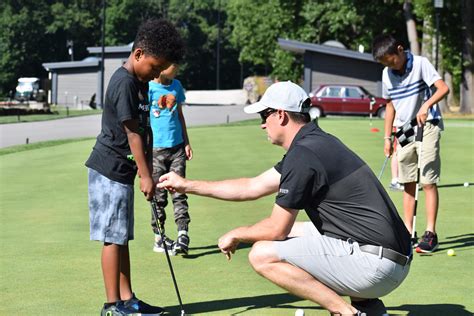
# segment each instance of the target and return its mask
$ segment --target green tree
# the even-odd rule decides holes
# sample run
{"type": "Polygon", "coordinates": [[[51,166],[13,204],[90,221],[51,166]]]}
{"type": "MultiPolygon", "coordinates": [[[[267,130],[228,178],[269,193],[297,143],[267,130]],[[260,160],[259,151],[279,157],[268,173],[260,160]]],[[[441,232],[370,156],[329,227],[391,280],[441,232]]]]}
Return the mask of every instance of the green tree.
{"type": "Polygon", "coordinates": [[[17,78],[21,75],[24,76],[33,76],[42,72],[41,66],[38,62],[39,57],[44,52],[54,53],[49,47],[48,41],[52,41],[54,39],[46,35],[45,28],[46,22],[49,18],[47,7],[51,4],[43,0],[37,3],[34,1],[6,1],[0,3],[0,31],[0,94],[4,95],[15,88],[17,78]]]}
{"type": "MultiPolygon", "coordinates": [[[[439,67],[440,76],[447,72],[452,78],[452,85],[450,85],[451,93],[457,101],[460,90],[462,67],[462,48],[463,44],[462,31],[462,23],[461,25],[462,15],[461,2],[457,0],[444,0],[444,7],[439,13],[440,20],[439,37],[439,67]]],[[[418,21],[418,31],[424,35],[425,39],[422,43],[422,52],[431,62],[434,66],[436,57],[434,48],[436,35],[436,12],[432,0],[412,0],[414,7],[414,12],[418,21]]]]}
{"type": "Polygon", "coordinates": [[[69,59],[66,42],[71,40],[74,45],[74,60],[81,60],[88,56],[87,47],[96,45],[101,35],[101,21],[100,17],[101,7],[101,0],[76,0],[65,2],[56,2],[49,7],[52,21],[46,27],[47,34],[54,37],[55,41],[51,45],[58,54],[55,59],[46,60],[43,62],[54,61],[64,61],[65,55],[69,59]]]}
{"type": "MultiPolygon", "coordinates": [[[[247,63],[260,66],[265,70],[265,76],[273,67],[273,63],[278,64],[277,73],[282,76],[282,71],[292,70],[291,64],[294,64],[294,57],[290,54],[286,52],[277,52],[280,50],[277,43],[278,37],[291,38],[300,24],[298,13],[301,8],[301,1],[287,1],[271,0],[267,1],[261,0],[257,1],[251,0],[230,0],[227,7],[228,16],[229,14],[228,22],[232,29],[230,40],[231,44],[240,51],[239,60],[242,63],[247,63]]],[[[295,75],[287,72],[287,76],[294,79],[295,75]]],[[[298,77],[300,72],[295,71],[298,77]]]]}
{"type": "Polygon", "coordinates": [[[360,44],[369,50],[373,37],[379,33],[386,31],[400,31],[404,25],[404,20],[401,14],[402,10],[398,2],[375,5],[367,5],[367,1],[359,0],[336,0],[332,1],[314,0],[272,0],[266,1],[236,0],[230,0],[228,8],[229,22],[233,29],[231,37],[231,43],[240,50],[239,61],[264,66],[266,70],[265,74],[269,73],[280,80],[287,79],[297,81],[302,77],[303,61],[301,56],[288,52],[281,51],[277,43],[278,38],[284,38],[311,43],[321,44],[329,40],[337,40],[350,49],[357,49],[360,44]]]}
{"type": "Polygon", "coordinates": [[[86,47],[96,43],[99,37],[100,23],[97,19],[95,12],[100,8],[100,0],[50,1],[18,0],[0,2],[0,83],[0,94],[4,95],[15,89],[17,78],[25,76],[34,76],[42,78],[46,78],[46,72],[42,66],[44,62],[69,60],[66,44],[68,39],[74,41],[74,54],[76,59],[81,59],[87,55],[86,47]]]}
{"type": "Polygon", "coordinates": [[[233,47],[229,41],[231,30],[227,22],[226,2],[218,0],[213,1],[199,0],[188,1],[169,0],[168,19],[174,22],[180,29],[187,46],[187,51],[180,72],[178,76],[186,89],[214,89],[217,85],[217,76],[216,72],[217,64],[217,41],[220,40],[220,56],[219,60],[220,70],[220,88],[225,89],[241,87],[240,76],[240,65],[237,58],[238,54],[237,50],[233,47]],[[220,24],[218,22],[220,14],[220,24]]]}

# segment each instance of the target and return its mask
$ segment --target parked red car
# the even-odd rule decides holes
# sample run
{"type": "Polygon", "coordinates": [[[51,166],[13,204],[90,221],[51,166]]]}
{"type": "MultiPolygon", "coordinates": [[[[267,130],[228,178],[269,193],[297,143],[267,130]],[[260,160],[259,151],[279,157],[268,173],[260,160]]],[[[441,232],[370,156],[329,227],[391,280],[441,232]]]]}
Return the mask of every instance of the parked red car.
{"type": "Polygon", "coordinates": [[[345,85],[335,84],[333,85],[322,85],[320,86],[309,94],[311,99],[312,109],[310,110],[313,117],[318,117],[330,114],[343,115],[362,115],[367,116],[371,114],[381,118],[385,118],[385,107],[387,100],[383,98],[375,97],[362,87],[355,85],[345,85]]]}

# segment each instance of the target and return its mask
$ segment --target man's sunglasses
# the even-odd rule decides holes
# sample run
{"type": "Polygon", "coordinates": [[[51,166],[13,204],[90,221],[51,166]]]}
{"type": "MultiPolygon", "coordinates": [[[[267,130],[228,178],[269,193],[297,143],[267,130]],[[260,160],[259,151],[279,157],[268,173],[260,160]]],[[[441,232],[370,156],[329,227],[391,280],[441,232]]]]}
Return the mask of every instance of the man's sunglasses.
{"type": "Polygon", "coordinates": [[[259,112],[262,122],[261,120],[261,124],[265,124],[268,117],[272,114],[278,111],[275,109],[269,108],[259,112]]]}

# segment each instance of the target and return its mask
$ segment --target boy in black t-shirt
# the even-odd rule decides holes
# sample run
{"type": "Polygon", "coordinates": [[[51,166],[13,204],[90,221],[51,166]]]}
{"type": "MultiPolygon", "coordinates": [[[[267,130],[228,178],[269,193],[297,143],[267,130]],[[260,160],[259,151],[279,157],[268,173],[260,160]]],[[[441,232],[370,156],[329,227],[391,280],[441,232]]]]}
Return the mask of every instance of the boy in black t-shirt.
{"type": "Polygon", "coordinates": [[[114,73],[110,80],[106,93],[102,119],[102,128],[92,152],[85,165],[89,168],[90,239],[103,242],[102,257],[101,261],[107,300],[101,312],[102,315],[125,315],[135,313],[145,313],[162,314],[164,309],[149,305],[136,298],[131,288],[129,251],[128,242],[134,238],[133,226],[134,222],[133,197],[134,192],[133,185],[137,170],[140,177],[140,189],[147,200],[151,200],[154,194],[154,184],[150,168],[151,140],[149,121],[149,108],[147,96],[147,82],[158,76],[160,72],[181,59],[183,54],[183,43],[179,34],[172,24],[164,20],[148,20],[141,25],[136,36],[131,54],[125,64],[114,73]]]}

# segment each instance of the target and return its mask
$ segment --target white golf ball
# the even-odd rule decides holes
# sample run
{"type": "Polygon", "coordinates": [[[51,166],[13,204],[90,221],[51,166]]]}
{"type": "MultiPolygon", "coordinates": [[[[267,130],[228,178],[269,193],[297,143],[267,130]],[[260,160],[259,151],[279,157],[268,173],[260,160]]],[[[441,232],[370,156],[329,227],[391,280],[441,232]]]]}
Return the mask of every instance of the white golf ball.
{"type": "Polygon", "coordinates": [[[465,182],[464,185],[464,187],[468,187],[469,186],[469,182],[465,182]]]}
{"type": "Polygon", "coordinates": [[[305,314],[303,309],[297,309],[295,312],[295,316],[304,316],[305,314]]]}

